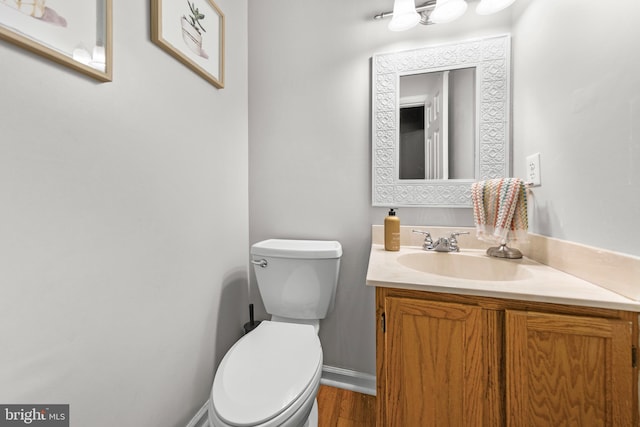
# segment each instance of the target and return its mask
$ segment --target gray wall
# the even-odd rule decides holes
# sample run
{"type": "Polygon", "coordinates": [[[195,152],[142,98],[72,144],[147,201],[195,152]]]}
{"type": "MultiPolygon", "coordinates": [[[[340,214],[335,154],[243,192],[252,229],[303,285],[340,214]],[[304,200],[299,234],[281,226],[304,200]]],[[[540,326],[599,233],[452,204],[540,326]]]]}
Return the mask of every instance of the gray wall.
{"type": "MultiPolygon", "coordinates": [[[[494,16],[479,20],[469,13],[461,22],[470,32],[458,35],[459,28],[443,25],[428,28],[421,26],[404,33],[388,32],[387,22],[372,21],[373,14],[392,9],[391,0],[355,1],[330,0],[314,5],[294,0],[250,0],[249,5],[249,134],[250,242],[275,237],[335,239],[342,243],[344,249],[335,309],[322,323],[320,332],[325,364],[375,374],[374,291],[364,286],[370,246],[370,224],[381,224],[388,209],[371,207],[370,88],[370,58],[375,53],[421,47],[429,43],[440,43],[465,39],[469,33],[478,36],[494,34],[496,26],[501,27],[500,33],[508,32],[510,16],[494,16]]],[[[474,219],[470,210],[400,208],[399,215],[403,224],[471,225],[474,219]]],[[[261,302],[253,280],[251,299],[260,306],[261,302]]]]}
{"type": "Polygon", "coordinates": [[[605,7],[589,1],[567,0],[560,2],[552,0],[536,0],[516,7],[513,30],[514,104],[514,169],[517,176],[525,176],[526,156],[540,151],[542,187],[534,189],[531,199],[531,229],[541,234],[640,256],[640,228],[636,225],[640,214],[640,86],[640,58],[638,42],[640,34],[637,18],[640,14],[640,2],[633,0],[615,0],[615,6],[605,7]]]}
{"type": "MultiPolygon", "coordinates": [[[[515,7],[488,17],[476,17],[472,1],[465,17],[455,23],[427,27],[419,26],[402,34],[387,31],[387,22],[372,21],[373,14],[392,9],[392,0],[355,1],[329,0],[312,6],[296,0],[254,0],[249,2],[249,121],[250,242],[272,237],[339,239],[345,248],[335,311],[322,323],[321,336],[326,364],[369,373],[375,373],[374,292],[365,287],[371,224],[382,224],[387,209],[371,207],[370,164],[370,59],[373,54],[511,32],[513,37],[513,139],[514,175],[524,177],[525,156],[541,152],[543,187],[534,189],[531,201],[531,231],[640,256],[636,218],[640,217],[638,114],[639,67],[637,49],[640,27],[632,25],[632,17],[639,15],[640,4],[634,0],[618,0],[622,5],[609,13],[595,3],[572,0],[518,0],[515,7]]],[[[471,209],[399,208],[402,224],[473,226],[471,209]]],[[[260,301],[252,283],[252,300],[260,301]]]]}
{"type": "Polygon", "coordinates": [[[216,0],[227,16],[227,87],[219,91],[150,42],[149,2],[114,2],[114,82],[102,84],[4,42],[0,42],[0,298],[0,403],[70,403],[73,426],[183,426],[207,398],[216,364],[239,335],[246,315],[247,289],[248,201],[247,1],[216,0]]]}
{"type": "Polygon", "coordinates": [[[450,90],[449,97],[450,101],[449,134],[450,155],[449,162],[449,178],[454,179],[473,179],[474,175],[476,162],[475,149],[476,134],[475,127],[476,108],[475,107],[476,99],[475,68],[467,68],[453,71],[449,73],[450,82],[449,86],[450,90]]]}

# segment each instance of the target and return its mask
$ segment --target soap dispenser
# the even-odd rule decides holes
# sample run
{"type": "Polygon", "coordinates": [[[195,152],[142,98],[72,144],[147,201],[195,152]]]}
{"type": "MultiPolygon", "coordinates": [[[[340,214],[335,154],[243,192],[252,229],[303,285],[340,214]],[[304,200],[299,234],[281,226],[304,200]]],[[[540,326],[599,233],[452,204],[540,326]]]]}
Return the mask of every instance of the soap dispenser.
{"type": "Polygon", "coordinates": [[[384,220],[385,248],[386,251],[400,251],[400,219],[396,215],[395,209],[390,209],[388,216],[384,220]]]}

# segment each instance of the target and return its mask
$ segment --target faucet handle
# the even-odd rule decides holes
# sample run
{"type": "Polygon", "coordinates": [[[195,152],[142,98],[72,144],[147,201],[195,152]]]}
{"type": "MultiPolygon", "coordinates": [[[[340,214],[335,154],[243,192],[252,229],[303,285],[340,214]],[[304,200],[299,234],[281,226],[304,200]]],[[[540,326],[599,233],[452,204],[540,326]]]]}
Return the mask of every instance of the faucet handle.
{"type": "Polygon", "coordinates": [[[452,232],[450,235],[450,250],[458,252],[459,248],[457,238],[460,235],[470,234],[470,232],[462,232],[456,231],[458,232],[452,232]]]}
{"type": "Polygon", "coordinates": [[[430,239],[431,235],[430,232],[422,230],[412,229],[412,231],[413,233],[422,234],[426,236],[425,238],[429,237],[430,239]]]}
{"type": "Polygon", "coordinates": [[[451,239],[455,239],[460,235],[467,235],[471,233],[467,231],[465,232],[456,231],[451,233],[450,236],[451,239]]]}
{"type": "Polygon", "coordinates": [[[419,234],[423,234],[425,237],[423,244],[423,248],[426,249],[432,249],[433,247],[433,240],[431,236],[430,232],[426,231],[413,229],[412,232],[415,233],[419,234]]]}

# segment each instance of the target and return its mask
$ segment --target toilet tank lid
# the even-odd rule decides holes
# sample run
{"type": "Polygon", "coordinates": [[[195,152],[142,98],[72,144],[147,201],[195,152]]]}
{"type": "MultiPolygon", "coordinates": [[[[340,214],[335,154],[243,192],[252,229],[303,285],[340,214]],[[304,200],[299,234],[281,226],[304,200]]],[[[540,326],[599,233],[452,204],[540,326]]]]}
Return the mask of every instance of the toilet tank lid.
{"type": "Polygon", "coordinates": [[[253,244],[251,250],[251,255],[301,259],[331,259],[340,258],[342,254],[342,249],[341,244],[337,241],[313,240],[298,240],[276,239],[270,239],[253,244]]]}

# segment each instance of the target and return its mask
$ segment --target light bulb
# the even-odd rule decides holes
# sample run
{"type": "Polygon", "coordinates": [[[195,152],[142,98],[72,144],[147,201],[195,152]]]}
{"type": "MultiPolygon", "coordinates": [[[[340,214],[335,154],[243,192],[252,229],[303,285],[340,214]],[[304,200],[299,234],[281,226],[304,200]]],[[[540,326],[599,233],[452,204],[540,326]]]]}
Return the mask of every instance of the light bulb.
{"type": "Polygon", "coordinates": [[[436,6],[430,15],[430,20],[435,23],[447,23],[459,18],[464,14],[467,8],[467,3],[463,0],[437,0],[436,6]]]}
{"type": "Polygon", "coordinates": [[[414,0],[394,0],[393,16],[388,26],[391,31],[402,31],[407,30],[415,26],[420,20],[420,15],[416,12],[414,0]]]}

